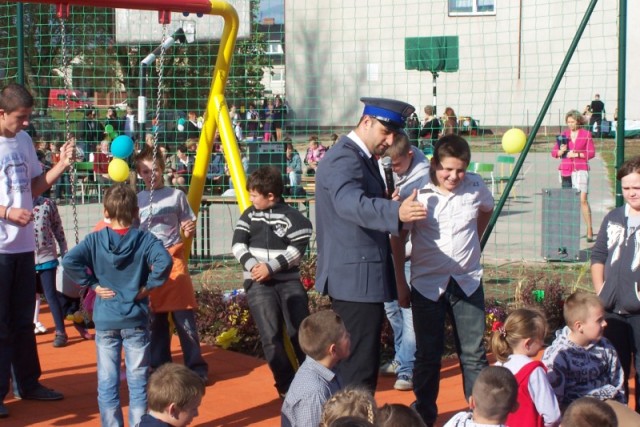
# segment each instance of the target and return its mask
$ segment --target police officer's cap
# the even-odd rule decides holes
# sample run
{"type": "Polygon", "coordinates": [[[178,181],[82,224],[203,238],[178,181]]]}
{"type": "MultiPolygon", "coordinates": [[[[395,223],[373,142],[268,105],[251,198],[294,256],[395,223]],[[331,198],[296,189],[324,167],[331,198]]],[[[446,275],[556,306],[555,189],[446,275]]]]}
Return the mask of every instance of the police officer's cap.
{"type": "Polygon", "coordinates": [[[364,97],[359,99],[365,104],[363,115],[367,115],[375,118],[392,131],[397,131],[405,127],[406,120],[415,110],[415,108],[409,104],[401,101],[391,99],[364,97]]]}

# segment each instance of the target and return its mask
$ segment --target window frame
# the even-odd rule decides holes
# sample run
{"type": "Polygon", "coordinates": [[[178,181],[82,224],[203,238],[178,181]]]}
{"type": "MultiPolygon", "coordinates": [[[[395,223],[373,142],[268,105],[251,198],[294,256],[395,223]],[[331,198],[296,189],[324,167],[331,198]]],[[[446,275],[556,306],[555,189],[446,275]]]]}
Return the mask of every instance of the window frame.
{"type": "Polygon", "coordinates": [[[478,11],[478,2],[481,0],[471,0],[472,7],[472,11],[452,11],[452,7],[456,2],[456,0],[448,0],[448,16],[452,17],[465,16],[495,16],[497,13],[497,4],[498,0],[484,0],[487,1],[493,1],[493,11],[478,11]]]}

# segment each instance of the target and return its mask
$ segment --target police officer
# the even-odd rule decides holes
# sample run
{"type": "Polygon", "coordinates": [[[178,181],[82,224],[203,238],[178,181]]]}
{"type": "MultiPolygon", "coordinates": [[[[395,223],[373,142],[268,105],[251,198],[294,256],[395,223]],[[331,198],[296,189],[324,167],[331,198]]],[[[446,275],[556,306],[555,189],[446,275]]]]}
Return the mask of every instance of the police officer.
{"type": "Polygon", "coordinates": [[[360,98],[365,105],[362,116],[356,128],[337,142],[327,153],[318,168],[316,176],[316,215],[318,252],[316,286],[319,292],[331,297],[332,307],[342,318],[351,336],[351,355],[341,363],[339,368],[344,385],[362,385],[375,392],[380,359],[380,338],[384,312],[383,302],[394,300],[396,293],[394,274],[388,233],[398,235],[403,222],[426,219],[426,211],[423,205],[415,200],[415,193],[401,204],[385,197],[385,186],[377,161],[392,143],[394,135],[403,129],[407,118],[416,109],[405,102],[381,98],[360,98]]]}

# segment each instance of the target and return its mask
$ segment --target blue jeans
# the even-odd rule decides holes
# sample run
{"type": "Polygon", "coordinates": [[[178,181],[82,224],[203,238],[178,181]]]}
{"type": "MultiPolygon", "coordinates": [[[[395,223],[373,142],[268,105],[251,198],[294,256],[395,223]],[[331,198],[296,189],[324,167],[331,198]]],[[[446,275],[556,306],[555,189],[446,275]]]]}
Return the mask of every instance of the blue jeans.
{"type": "MultiPolygon", "coordinates": [[[[395,360],[399,363],[399,367],[396,372],[397,375],[406,375],[410,377],[413,375],[413,371],[415,358],[416,344],[413,322],[413,315],[410,308],[401,308],[397,300],[384,304],[385,312],[393,331],[394,335],[395,360]]],[[[410,261],[405,262],[405,274],[408,283],[410,278],[410,261]]]]}
{"type": "Polygon", "coordinates": [[[411,297],[416,341],[416,355],[413,381],[416,398],[416,409],[427,425],[434,423],[438,414],[436,402],[439,391],[441,360],[444,349],[445,316],[449,316],[452,325],[456,348],[462,372],[465,397],[468,399],[471,394],[473,385],[481,370],[488,365],[484,344],[485,318],[484,294],[482,283],[472,295],[467,296],[452,277],[444,294],[435,302],[424,297],[413,287],[411,297]]]}
{"type": "Polygon", "coordinates": [[[276,387],[279,393],[286,393],[295,375],[295,371],[287,355],[283,339],[284,327],[294,349],[298,364],[302,364],[306,356],[298,344],[298,330],[301,323],[309,314],[307,294],[299,280],[283,281],[271,281],[263,283],[253,282],[247,288],[247,300],[251,315],[257,326],[266,360],[274,376],[276,387]]]}
{"type": "Polygon", "coordinates": [[[292,171],[288,173],[289,179],[289,184],[291,187],[295,187],[300,185],[301,181],[301,176],[300,172],[292,171]]]}
{"type": "Polygon", "coordinates": [[[54,321],[56,332],[60,334],[65,334],[64,315],[58,298],[56,292],[56,276],[57,268],[53,268],[51,269],[36,271],[36,276],[39,277],[40,282],[47,301],[54,321]]]}
{"type": "Polygon", "coordinates": [[[9,382],[12,366],[21,392],[28,391],[39,386],[39,379],[41,371],[34,332],[33,315],[35,308],[35,260],[33,251],[16,254],[0,254],[0,276],[2,281],[0,287],[0,402],[2,402],[9,389],[9,382]]]}
{"type": "MultiPolygon", "coordinates": [[[[207,378],[208,374],[208,365],[201,355],[200,342],[195,318],[195,314],[193,310],[179,310],[171,313],[173,318],[175,327],[177,331],[184,358],[184,365],[196,373],[202,378],[207,378]]],[[[151,313],[151,320],[150,367],[155,369],[165,363],[170,363],[172,359],[170,347],[172,336],[168,319],[169,313],[151,313]]]]}
{"type": "Polygon", "coordinates": [[[148,377],[149,359],[149,331],[145,328],[133,328],[129,329],[96,330],[97,369],[98,373],[98,402],[102,427],[124,426],[123,414],[119,394],[120,378],[121,353],[124,346],[127,383],[129,391],[129,426],[135,426],[140,422],[140,418],[146,413],[147,405],[147,395],[146,390],[148,377]]]}

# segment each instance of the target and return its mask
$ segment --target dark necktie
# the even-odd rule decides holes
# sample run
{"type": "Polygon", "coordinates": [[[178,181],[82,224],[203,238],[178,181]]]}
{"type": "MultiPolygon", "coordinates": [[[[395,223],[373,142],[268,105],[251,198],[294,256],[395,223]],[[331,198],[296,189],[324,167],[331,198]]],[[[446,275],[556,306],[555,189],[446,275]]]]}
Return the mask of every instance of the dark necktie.
{"type": "Polygon", "coordinates": [[[384,190],[384,182],[381,175],[378,162],[376,157],[373,154],[370,158],[370,161],[372,165],[376,179],[382,186],[384,190]]]}

